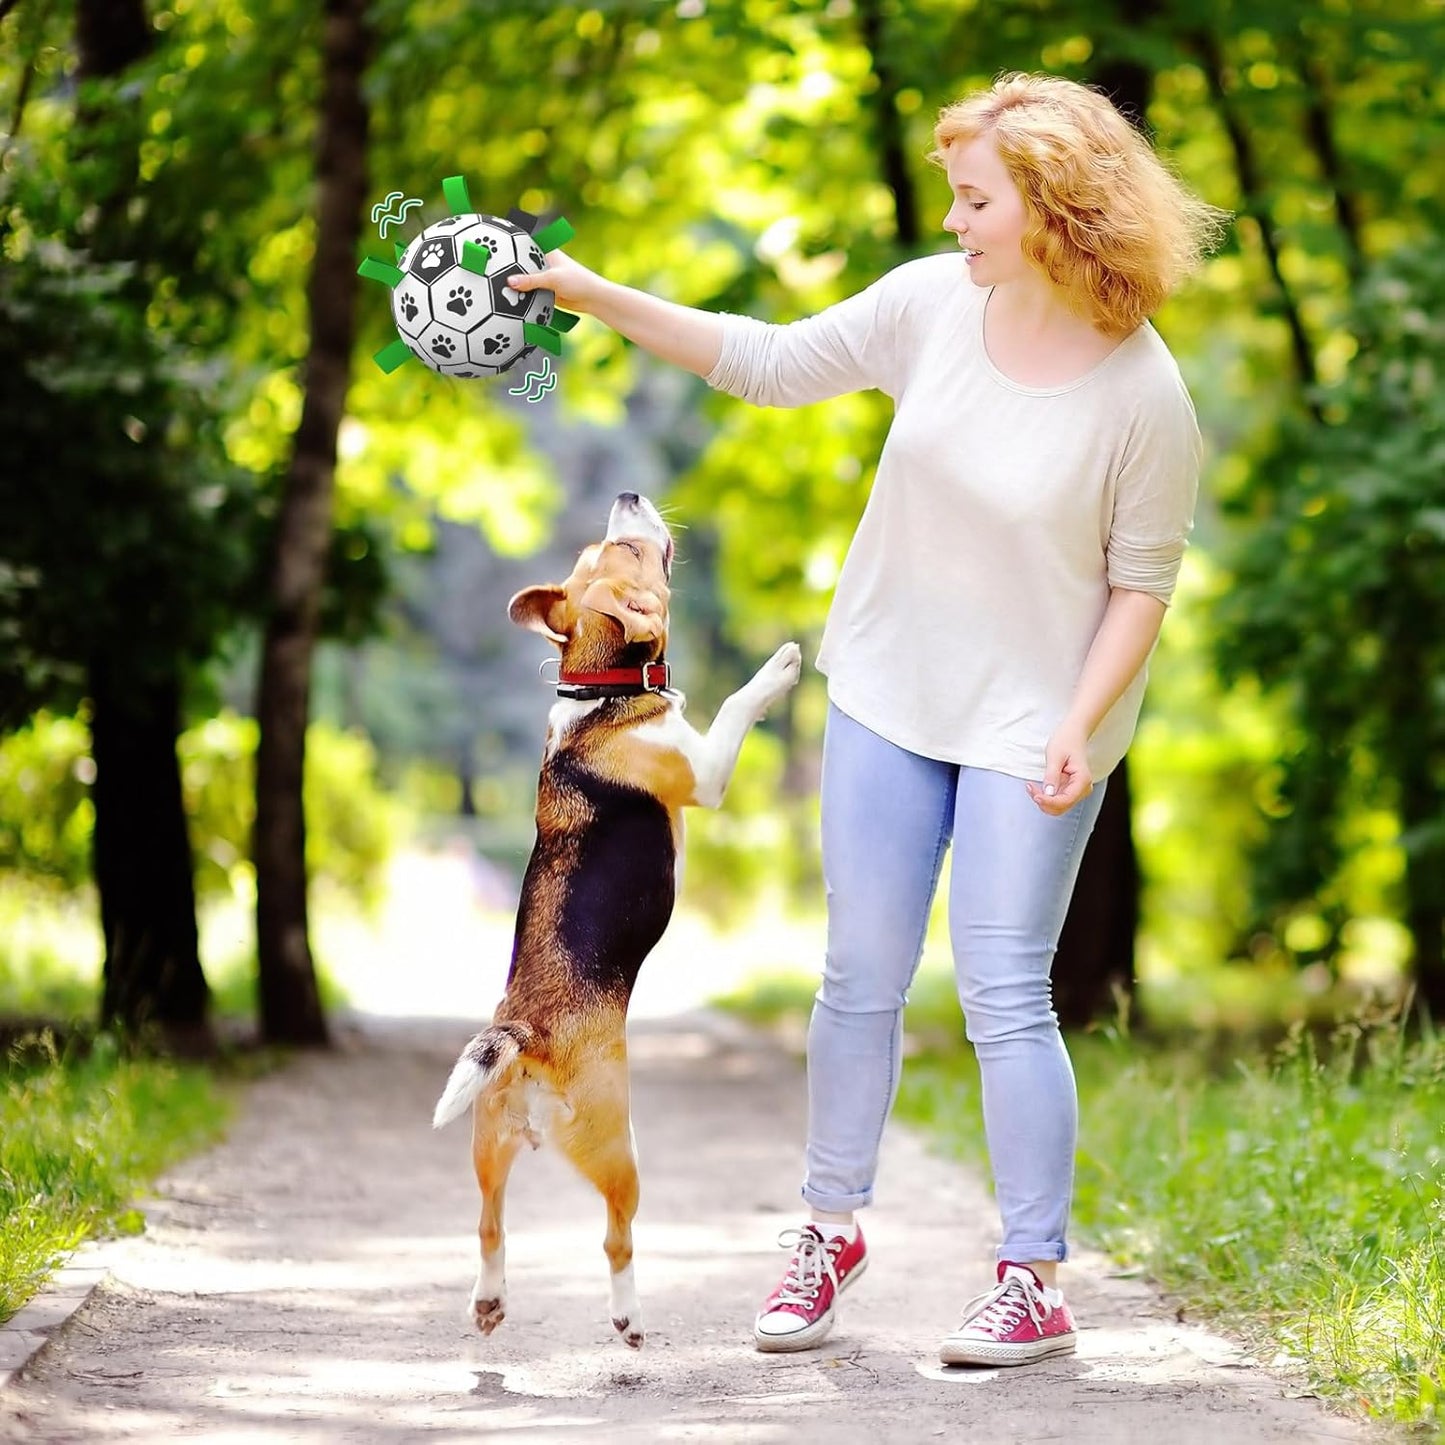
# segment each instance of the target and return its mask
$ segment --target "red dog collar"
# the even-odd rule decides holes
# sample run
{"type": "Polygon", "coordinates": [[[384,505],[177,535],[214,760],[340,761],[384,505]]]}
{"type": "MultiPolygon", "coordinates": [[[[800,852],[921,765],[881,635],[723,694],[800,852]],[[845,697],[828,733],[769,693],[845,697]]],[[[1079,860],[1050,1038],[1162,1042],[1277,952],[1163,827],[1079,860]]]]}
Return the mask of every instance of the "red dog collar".
{"type": "Polygon", "coordinates": [[[571,672],[560,669],[555,686],[559,697],[577,700],[633,696],[667,690],[670,686],[670,665],[665,661],[657,661],[644,666],[610,669],[593,672],[571,672]]]}

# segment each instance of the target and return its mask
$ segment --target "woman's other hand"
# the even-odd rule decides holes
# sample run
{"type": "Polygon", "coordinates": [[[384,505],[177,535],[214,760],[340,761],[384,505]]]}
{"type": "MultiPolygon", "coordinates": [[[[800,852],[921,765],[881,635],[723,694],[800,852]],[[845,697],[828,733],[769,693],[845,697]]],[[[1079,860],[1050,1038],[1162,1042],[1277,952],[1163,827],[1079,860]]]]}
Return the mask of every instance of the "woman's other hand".
{"type": "Polygon", "coordinates": [[[1084,729],[1065,723],[1050,737],[1045,756],[1046,767],[1042,783],[1026,782],[1030,797],[1042,811],[1054,816],[1061,816],[1093,792],[1093,780],[1088,758],[1088,736],[1084,729]]]}

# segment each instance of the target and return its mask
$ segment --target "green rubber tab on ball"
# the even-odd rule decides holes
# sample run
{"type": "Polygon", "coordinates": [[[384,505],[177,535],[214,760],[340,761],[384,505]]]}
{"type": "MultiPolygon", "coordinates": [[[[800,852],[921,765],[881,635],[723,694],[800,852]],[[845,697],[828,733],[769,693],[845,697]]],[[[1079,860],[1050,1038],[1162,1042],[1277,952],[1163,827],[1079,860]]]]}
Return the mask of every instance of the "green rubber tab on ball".
{"type": "Polygon", "coordinates": [[[465,178],[461,176],[444,178],[443,185],[444,198],[452,214],[468,214],[474,212],[465,178]]]}
{"type": "Polygon", "coordinates": [[[399,265],[405,253],[406,248],[401,242],[394,243],[395,257],[398,265],[399,265]]]}
{"type": "Polygon", "coordinates": [[[468,241],[463,244],[460,266],[468,271],[484,277],[492,258],[492,251],[476,242],[468,241]]]}
{"type": "Polygon", "coordinates": [[[411,358],[413,354],[405,342],[398,338],[376,353],[373,359],[379,368],[385,373],[390,374],[411,358]]]}
{"type": "Polygon", "coordinates": [[[533,238],[537,246],[544,252],[560,247],[575,237],[575,230],[565,217],[559,217],[534,234],[533,238]]]}
{"type": "Polygon", "coordinates": [[[365,278],[381,282],[393,288],[404,279],[404,273],[394,265],[367,255],[357,268],[357,274],[365,278]]]}
{"type": "Polygon", "coordinates": [[[555,355],[560,356],[562,351],[562,339],[560,334],[549,326],[540,325],[529,321],[524,323],[523,334],[526,344],[540,346],[555,355]]]}
{"type": "Polygon", "coordinates": [[[550,325],[552,329],[563,333],[570,332],[577,324],[580,318],[576,315],[559,310],[554,313],[550,325]]]}

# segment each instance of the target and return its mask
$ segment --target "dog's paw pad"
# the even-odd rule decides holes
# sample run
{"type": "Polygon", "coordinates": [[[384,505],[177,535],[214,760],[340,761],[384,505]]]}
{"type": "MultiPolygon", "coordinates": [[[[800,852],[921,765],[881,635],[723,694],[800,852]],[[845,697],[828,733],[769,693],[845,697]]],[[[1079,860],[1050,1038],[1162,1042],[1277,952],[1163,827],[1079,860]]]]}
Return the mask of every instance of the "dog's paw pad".
{"type": "Polygon", "coordinates": [[[505,1302],[499,1298],[490,1300],[474,1300],[471,1305],[471,1314],[478,1330],[485,1335],[490,1335],[505,1318],[505,1302]]]}
{"type": "Polygon", "coordinates": [[[628,1317],[620,1318],[613,1317],[612,1323],[622,1337],[625,1344],[634,1349],[640,1348],[644,1342],[645,1335],[640,1323],[634,1325],[628,1317]]]}

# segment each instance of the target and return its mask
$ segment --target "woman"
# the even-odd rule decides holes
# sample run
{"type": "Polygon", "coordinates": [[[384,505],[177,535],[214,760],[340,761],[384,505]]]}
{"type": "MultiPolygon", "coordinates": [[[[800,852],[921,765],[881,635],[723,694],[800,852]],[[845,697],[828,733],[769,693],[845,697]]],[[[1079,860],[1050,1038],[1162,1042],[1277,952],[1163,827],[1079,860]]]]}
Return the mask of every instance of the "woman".
{"type": "Polygon", "coordinates": [[[1074,1324],[1055,1277],[1066,1248],[1077,1118],[1074,1078],[1051,1004],[1049,968],[1104,783],[1134,734],[1146,673],[1192,521],[1200,443],[1192,406],[1173,359],[1147,319],[1202,256],[1221,214],[1189,195],[1103,95],[1061,78],[1013,75],[941,112],[931,158],[946,171],[954,202],[942,223],[964,252],[913,260],[820,315],[784,327],[697,311],[609,282],[555,251],[542,275],[511,278],[515,289],[553,288],[559,307],[591,314],[645,348],[756,404],[787,407],[876,386],[896,402],[872,492],[839,579],[818,659],[830,695],[821,782],[822,852],[828,903],[828,955],[808,1034],[807,1223],[783,1235],[790,1262],[754,1325],[759,1350],[808,1349],[832,1328],[838,1294],[868,1262],[855,1212],[871,1202],[881,1134],[898,1086],[902,1013],[946,848],[954,846],[949,919],[961,1004],[981,1069],[984,1117],[1002,1229],[995,1286],[973,1300],[940,1352],[945,1363],[1018,1364],[1075,1349],[1074,1324]]]}

